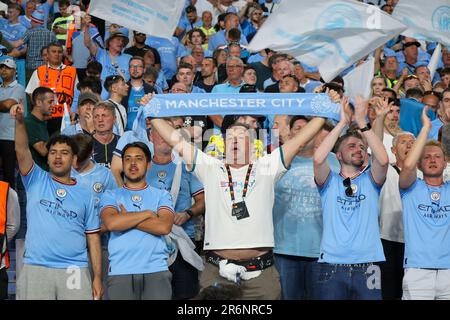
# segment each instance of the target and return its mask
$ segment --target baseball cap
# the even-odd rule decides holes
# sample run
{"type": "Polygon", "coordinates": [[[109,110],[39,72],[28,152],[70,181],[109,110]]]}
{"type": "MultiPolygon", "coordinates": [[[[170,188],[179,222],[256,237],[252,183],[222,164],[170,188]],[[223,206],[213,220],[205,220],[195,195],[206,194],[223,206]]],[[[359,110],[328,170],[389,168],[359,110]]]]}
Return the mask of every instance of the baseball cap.
{"type": "Polygon", "coordinates": [[[7,67],[12,69],[16,69],[16,64],[14,60],[15,59],[7,58],[5,59],[0,61],[0,66],[3,65],[7,66],[7,67]]]}
{"type": "Polygon", "coordinates": [[[413,46],[413,45],[417,47],[419,47],[422,45],[417,41],[411,41],[413,42],[409,42],[403,43],[403,49],[407,48],[408,47],[413,46]]]}
{"type": "Polygon", "coordinates": [[[248,116],[253,117],[257,119],[262,121],[265,120],[265,116],[257,115],[225,115],[222,122],[221,130],[222,134],[225,134],[227,129],[231,126],[237,121],[239,117],[244,116],[248,116]]]}
{"type": "Polygon", "coordinates": [[[43,11],[37,10],[36,10],[32,13],[31,17],[31,21],[36,23],[39,24],[44,24],[44,21],[45,17],[43,11]]]}
{"type": "Polygon", "coordinates": [[[99,101],[98,97],[94,94],[90,92],[85,92],[81,94],[80,95],[78,101],[78,105],[82,105],[85,101],[91,101],[95,103],[96,103],[99,101]]]}

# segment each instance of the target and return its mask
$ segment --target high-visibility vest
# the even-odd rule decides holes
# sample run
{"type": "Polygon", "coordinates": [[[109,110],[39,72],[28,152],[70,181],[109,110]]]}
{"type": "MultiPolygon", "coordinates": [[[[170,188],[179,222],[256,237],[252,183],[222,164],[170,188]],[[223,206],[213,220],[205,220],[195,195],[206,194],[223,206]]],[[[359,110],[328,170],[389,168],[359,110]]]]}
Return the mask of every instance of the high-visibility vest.
{"type": "Polygon", "coordinates": [[[53,90],[56,95],[58,102],[53,109],[52,117],[55,118],[63,117],[64,113],[64,103],[66,103],[69,111],[74,97],[74,87],[76,79],[76,68],[70,66],[66,66],[62,69],[60,68],[56,69],[52,68],[47,65],[44,65],[37,68],[37,72],[40,83],[40,86],[47,87],[53,90]]]}
{"type": "Polygon", "coordinates": [[[4,257],[5,258],[6,270],[9,266],[9,256],[7,248],[6,226],[7,218],[7,205],[9,190],[9,184],[6,182],[0,181],[0,264],[4,257]],[[5,248],[5,251],[2,249],[5,248]]]}

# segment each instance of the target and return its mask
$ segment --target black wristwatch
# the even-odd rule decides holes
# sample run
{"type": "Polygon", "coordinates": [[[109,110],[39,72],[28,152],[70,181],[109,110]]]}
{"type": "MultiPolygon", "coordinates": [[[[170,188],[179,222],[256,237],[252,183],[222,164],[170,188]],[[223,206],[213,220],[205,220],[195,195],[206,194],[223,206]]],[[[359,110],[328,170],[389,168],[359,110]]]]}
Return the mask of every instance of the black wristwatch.
{"type": "Polygon", "coordinates": [[[363,132],[370,130],[372,127],[370,123],[368,122],[364,128],[359,128],[360,131],[363,132]]]}
{"type": "Polygon", "coordinates": [[[195,214],[191,211],[193,210],[188,209],[184,211],[189,215],[189,219],[191,219],[194,215],[195,214]]]}

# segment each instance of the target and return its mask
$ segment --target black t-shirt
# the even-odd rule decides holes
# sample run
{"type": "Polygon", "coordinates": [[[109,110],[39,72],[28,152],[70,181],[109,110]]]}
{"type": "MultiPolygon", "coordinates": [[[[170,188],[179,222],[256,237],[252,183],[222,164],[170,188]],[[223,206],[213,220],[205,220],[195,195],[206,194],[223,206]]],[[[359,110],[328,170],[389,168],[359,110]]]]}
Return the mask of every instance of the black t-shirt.
{"type": "Polygon", "coordinates": [[[194,86],[204,89],[207,93],[211,93],[212,90],[215,85],[216,84],[212,85],[207,85],[202,82],[204,81],[199,81],[194,83],[194,86]]]}
{"type": "Polygon", "coordinates": [[[144,57],[146,51],[151,50],[153,53],[155,57],[155,64],[161,64],[161,60],[159,52],[154,48],[147,45],[146,45],[142,48],[138,48],[135,46],[129,47],[123,52],[132,56],[137,56],[144,57]]]}
{"type": "Polygon", "coordinates": [[[94,143],[94,152],[92,156],[93,160],[97,163],[110,169],[113,153],[115,149],[119,138],[120,137],[114,134],[114,137],[112,141],[108,144],[104,144],[95,139],[94,135],[93,137],[94,143]]]}
{"type": "MultiPolygon", "coordinates": [[[[264,91],[266,93],[280,93],[279,85],[279,81],[277,81],[277,82],[269,86],[268,85],[264,91]]],[[[306,90],[302,87],[299,87],[297,92],[300,93],[304,93],[305,91],[306,90]]]]}
{"type": "Polygon", "coordinates": [[[253,63],[249,65],[256,69],[257,80],[256,85],[258,89],[258,90],[263,91],[264,89],[264,82],[272,76],[272,70],[271,68],[266,66],[260,62],[256,62],[258,63],[253,63]]]}

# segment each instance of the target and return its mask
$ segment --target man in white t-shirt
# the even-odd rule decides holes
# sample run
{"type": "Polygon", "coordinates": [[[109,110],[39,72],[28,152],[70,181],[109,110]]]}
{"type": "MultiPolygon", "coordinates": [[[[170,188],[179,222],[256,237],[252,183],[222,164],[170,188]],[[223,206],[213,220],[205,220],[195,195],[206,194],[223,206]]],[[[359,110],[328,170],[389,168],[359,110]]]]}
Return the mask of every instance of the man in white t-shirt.
{"type": "Polygon", "coordinates": [[[400,300],[402,296],[403,264],[404,248],[403,208],[400,195],[399,184],[399,175],[404,165],[404,162],[414,143],[415,139],[414,135],[409,132],[400,132],[394,136],[392,144],[392,152],[397,160],[389,166],[387,173],[386,180],[381,191],[379,201],[380,215],[379,219],[380,223],[380,235],[385,255],[386,261],[381,264],[381,287],[383,300],[400,300]]]}
{"type": "Polygon", "coordinates": [[[244,299],[279,299],[281,295],[279,275],[273,264],[273,255],[274,239],[272,211],[274,200],[274,184],[280,179],[290,166],[292,160],[301,148],[318,133],[325,121],[323,118],[314,118],[295,136],[270,154],[254,160],[252,151],[254,138],[254,132],[246,124],[234,123],[225,128],[225,160],[222,161],[208,156],[188,142],[163,119],[151,119],[152,128],[156,129],[164,140],[180,154],[187,164],[187,168],[204,184],[206,209],[204,247],[207,263],[200,279],[201,290],[216,283],[239,283],[244,299]]]}

